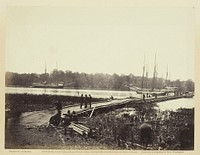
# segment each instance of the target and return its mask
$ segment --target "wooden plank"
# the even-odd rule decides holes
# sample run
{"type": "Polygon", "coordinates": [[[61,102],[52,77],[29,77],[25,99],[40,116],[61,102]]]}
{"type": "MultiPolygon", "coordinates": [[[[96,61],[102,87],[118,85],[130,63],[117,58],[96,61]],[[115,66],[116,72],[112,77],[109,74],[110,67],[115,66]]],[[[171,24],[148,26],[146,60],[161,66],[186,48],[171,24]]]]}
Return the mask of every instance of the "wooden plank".
{"type": "Polygon", "coordinates": [[[83,135],[83,130],[82,130],[79,128],[73,125],[69,126],[73,128],[72,129],[82,135],[83,135]]]}
{"type": "Polygon", "coordinates": [[[92,111],[89,117],[91,118],[93,114],[95,107],[93,107],[92,111]]]}
{"type": "Polygon", "coordinates": [[[90,130],[89,128],[84,126],[80,124],[78,125],[83,129],[87,131],[91,131],[90,130]]]}
{"type": "Polygon", "coordinates": [[[72,122],[71,124],[74,126],[77,126],[75,127],[79,128],[84,131],[88,131],[87,132],[91,130],[89,128],[84,126],[80,124],[77,124],[72,122]]]}

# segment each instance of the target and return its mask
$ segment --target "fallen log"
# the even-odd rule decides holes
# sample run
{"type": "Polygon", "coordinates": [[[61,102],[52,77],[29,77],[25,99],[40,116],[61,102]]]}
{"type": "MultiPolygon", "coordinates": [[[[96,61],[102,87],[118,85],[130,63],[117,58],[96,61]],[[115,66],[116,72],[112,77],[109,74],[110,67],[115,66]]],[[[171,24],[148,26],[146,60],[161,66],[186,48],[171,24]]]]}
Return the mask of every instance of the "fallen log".
{"type": "Polygon", "coordinates": [[[89,117],[91,118],[93,114],[95,107],[93,107],[92,111],[89,117]]]}

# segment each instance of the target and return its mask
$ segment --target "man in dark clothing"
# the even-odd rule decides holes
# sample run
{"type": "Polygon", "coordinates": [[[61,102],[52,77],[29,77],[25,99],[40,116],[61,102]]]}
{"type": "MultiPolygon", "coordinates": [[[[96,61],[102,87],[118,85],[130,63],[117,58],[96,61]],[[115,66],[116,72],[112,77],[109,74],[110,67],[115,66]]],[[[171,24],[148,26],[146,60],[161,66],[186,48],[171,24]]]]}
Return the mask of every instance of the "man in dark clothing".
{"type": "Polygon", "coordinates": [[[62,109],[62,104],[59,99],[55,104],[56,106],[56,110],[57,108],[58,114],[62,109]]]}
{"type": "Polygon", "coordinates": [[[66,115],[65,113],[66,116],[70,118],[70,122],[72,119],[72,115],[69,109],[66,115]]]}
{"type": "Polygon", "coordinates": [[[89,95],[89,103],[91,109],[92,98],[90,94],[89,95]]]}
{"type": "Polygon", "coordinates": [[[85,95],[84,104],[85,102],[85,107],[83,108],[87,108],[88,99],[87,95],[85,95]]]}
{"type": "Polygon", "coordinates": [[[78,118],[75,111],[73,111],[72,114],[72,121],[77,122],[78,122],[78,118]]]}
{"type": "Polygon", "coordinates": [[[81,94],[80,103],[80,109],[82,109],[82,107],[84,100],[83,94],[81,94]]]}
{"type": "Polygon", "coordinates": [[[50,118],[49,122],[49,126],[51,124],[55,126],[58,126],[60,124],[61,118],[61,111],[58,111],[58,113],[50,118]]]}
{"type": "Polygon", "coordinates": [[[143,100],[145,103],[145,94],[143,94],[143,100]]]}
{"type": "Polygon", "coordinates": [[[71,123],[72,119],[72,115],[69,109],[67,113],[68,114],[64,114],[65,116],[63,125],[64,125],[65,130],[64,134],[66,135],[68,130],[70,130],[70,132],[71,136],[72,134],[72,132],[69,127],[69,126],[71,123]]]}

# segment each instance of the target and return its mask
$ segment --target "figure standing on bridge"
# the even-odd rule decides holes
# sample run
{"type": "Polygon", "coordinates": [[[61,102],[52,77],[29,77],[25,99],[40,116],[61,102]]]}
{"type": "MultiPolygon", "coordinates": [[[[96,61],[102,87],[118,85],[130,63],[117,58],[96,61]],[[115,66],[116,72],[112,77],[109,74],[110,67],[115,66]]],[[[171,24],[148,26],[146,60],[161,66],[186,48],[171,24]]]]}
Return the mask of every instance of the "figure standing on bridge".
{"type": "Polygon", "coordinates": [[[87,108],[88,100],[87,94],[86,93],[84,101],[85,107],[83,108],[87,108]]]}
{"type": "Polygon", "coordinates": [[[80,103],[80,108],[81,110],[83,105],[84,99],[83,94],[81,94],[80,103]]]}
{"type": "Polygon", "coordinates": [[[89,93],[89,103],[91,109],[92,100],[92,97],[89,93]]]}
{"type": "Polygon", "coordinates": [[[145,94],[143,94],[143,100],[145,103],[145,94]]]}
{"type": "Polygon", "coordinates": [[[114,100],[114,97],[111,95],[110,99],[113,100],[114,100]]]}

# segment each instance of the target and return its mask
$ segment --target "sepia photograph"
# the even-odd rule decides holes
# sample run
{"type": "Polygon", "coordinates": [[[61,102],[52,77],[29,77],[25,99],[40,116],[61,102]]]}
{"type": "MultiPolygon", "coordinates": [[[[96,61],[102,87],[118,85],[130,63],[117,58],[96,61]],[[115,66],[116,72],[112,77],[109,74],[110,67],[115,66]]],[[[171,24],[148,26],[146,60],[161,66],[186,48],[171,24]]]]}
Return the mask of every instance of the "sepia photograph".
{"type": "Polygon", "coordinates": [[[64,6],[56,5],[10,5],[5,7],[5,21],[6,25],[5,36],[5,92],[4,149],[13,150],[21,149],[64,150],[121,150],[172,151],[195,151],[195,98],[196,94],[195,67],[195,7],[154,6],[138,7],[123,5],[104,5],[78,6],[68,5],[64,6]]]}

